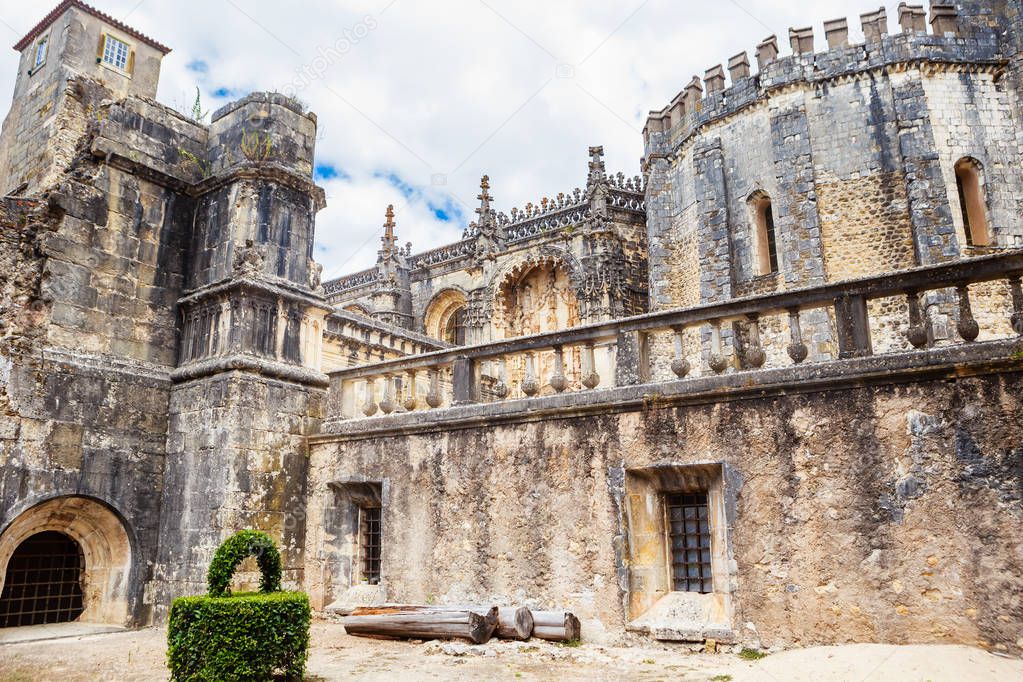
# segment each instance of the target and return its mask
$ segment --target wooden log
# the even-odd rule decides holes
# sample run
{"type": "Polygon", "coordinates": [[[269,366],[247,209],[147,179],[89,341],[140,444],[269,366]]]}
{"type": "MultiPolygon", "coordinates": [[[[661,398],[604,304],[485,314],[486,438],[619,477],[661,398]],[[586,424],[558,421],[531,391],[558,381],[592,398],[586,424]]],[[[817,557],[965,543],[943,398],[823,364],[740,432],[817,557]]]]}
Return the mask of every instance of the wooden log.
{"type": "Polygon", "coordinates": [[[527,607],[498,607],[498,624],[496,632],[496,636],[503,639],[528,640],[532,634],[534,623],[532,615],[527,607]]]}
{"type": "Polygon", "coordinates": [[[487,642],[493,634],[498,624],[498,612],[496,607],[388,605],[376,607],[358,607],[341,622],[348,634],[366,636],[383,636],[399,638],[436,639],[463,638],[478,644],[487,642]]]}
{"type": "Polygon", "coordinates": [[[581,633],[580,622],[571,612],[563,611],[533,611],[533,636],[542,639],[553,641],[566,642],[579,640],[581,633]]]}

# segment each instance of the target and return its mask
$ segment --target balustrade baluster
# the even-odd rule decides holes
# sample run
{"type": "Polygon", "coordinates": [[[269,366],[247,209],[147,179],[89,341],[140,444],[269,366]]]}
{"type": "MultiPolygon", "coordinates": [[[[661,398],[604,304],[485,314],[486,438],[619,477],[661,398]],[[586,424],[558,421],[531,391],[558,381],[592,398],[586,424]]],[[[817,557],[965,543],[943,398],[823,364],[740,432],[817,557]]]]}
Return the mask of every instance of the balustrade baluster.
{"type": "Polygon", "coordinates": [[[909,311],[910,325],[906,333],[907,339],[914,348],[921,348],[927,344],[928,336],[920,306],[918,291],[906,291],[907,304],[909,311]]]}
{"type": "Polygon", "coordinates": [[[720,320],[713,320],[711,323],[711,352],[708,359],[708,365],[714,372],[719,374],[727,368],[727,361],[723,354],[722,347],[720,320]]]}
{"type": "Polygon", "coordinates": [[[498,399],[502,399],[506,398],[509,392],[509,388],[507,382],[507,361],[503,356],[498,363],[498,374],[497,381],[493,387],[493,392],[498,399]]]}
{"type": "Polygon", "coordinates": [[[406,411],[414,411],[416,408],[418,403],[417,392],[417,386],[416,377],[417,373],[415,369],[408,370],[408,385],[403,402],[403,406],[406,411]]]}
{"type": "Polygon", "coordinates": [[[684,354],[683,335],[683,327],[677,326],[673,327],[674,337],[674,356],[671,365],[671,369],[678,378],[684,378],[689,372],[691,368],[690,363],[684,354]]]}
{"type": "Polygon", "coordinates": [[[384,390],[382,399],[379,404],[381,412],[385,414],[389,414],[395,410],[396,406],[393,394],[393,378],[389,375],[384,375],[383,379],[384,383],[384,390]]]}
{"type": "Polygon", "coordinates": [[[534,397],[539,391],[540,387],[536,376],[534,364],[534,356],[531,352],[526,354],[525,361],[526,361],[525,374],[520,387],[523,393],[528,397],[534,397]]]}
{"type": "Polygon", "coordinates": [[[438,369],[432,367],[429,371],[429,387],[425,398],[427,405],[431,408],[436,408],[440,407],[443,401],[440,391],[440,378],[438,369]]]}
{"type": "Polygon", "coordinates": [[[594,351],[594,343],[588,343],[584,345],[583,354],[583,376],[581,382],[587,389],[594,389],[600,382],[600,377],[595,368],[594,351]]]}
{"type": "Polygon", "coordinates": [[[800,364],[808,357],[808,347],[803,341],[801,328],[800,311],[798,308],[788,308],[790,337],[790,343],[786,349],[789,356],[795,364],[800,364]]]}
{"type": "Polygon", "coordinates": [[[1023,336],[1023,285],[1021,285],[1021,276],[1017,274],[1009,278],[1010,289],[1013,307],[1013,312],[1010,319],[1012,327],[1017,334],[1023,336]]]}
{"type": "Polygon", "coordinates": [[[377,406],[375,400],[375,387],[376,379],[367,379],[364,389],[362,412],[366,417],[370,417],[377,413],[377,406]]]}
{"type": "Polygon", "coordinates": [[[563,392],[567,387],[568,382],[564,372],[563,348],[559,345],[554,347],[554,369],[549,381],[550,386],[558,393],[563,392]]]}
{"type": "Polygon", "coordinates": [[[762,348],[760,339],[759,320],[759,315],[754,313],[747,316],[749,327],[749,340],[745,355],[746,360],[749,365],[755,368],[759,368],[763,366],[766,360],[766,354],[762,348]]]}
{"type": "Polygon", "coordinates": [[[968,287],[965,283],[957,286],[956,290],[958,298],[959,316],[956,327],[959,334],[965,341],[970,342],[975,341],[979,334],[979,326],[973,316],[969,295],[968,287]]]}

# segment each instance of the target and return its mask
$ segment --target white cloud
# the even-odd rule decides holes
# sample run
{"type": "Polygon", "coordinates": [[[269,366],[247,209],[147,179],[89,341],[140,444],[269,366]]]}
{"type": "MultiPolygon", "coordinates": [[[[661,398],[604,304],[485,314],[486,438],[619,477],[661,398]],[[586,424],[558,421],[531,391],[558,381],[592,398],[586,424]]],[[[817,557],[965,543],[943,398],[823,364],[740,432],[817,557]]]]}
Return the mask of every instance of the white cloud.
{"type": "MultiPolygon", "coordinates": [[[[859,36],[858,14],[878,6],[826,0],[808,7],[780,0],[748,0],[701,3],[672,0],[626,1],[414,0],[307,0],[299,4],[258,0],[95,0],[99,8],[175,49],[164,61],[159,97],[166,104],[189,107],[198,84],[209,107],[219,106],[234,98],[214,98],[215,91],[285,90],[308,82],[297,95],[317,113],[321,128],[316,158],[348,176],[323,182],[330,205],[318,216],[318,256],[329,275],[360,269],[374,263],[385,205],[396,204],[399,241],[412,241],[415,252],[458,239],[465,224],[439,220],[430,205],[460,204],[464,223],[473,218],[480,174],[489,173],[499,211],[557,194],[585,182],[588,145],[603,144],[609,169],[637,175],[642,151],[641,131],[647,110],[662,108],[693,76],[745,49],[755,65],[754,46],[772,32],[787,55],[787,27],[814,25],[818,49],[825,48],[822,21],[848,15],[853,38],[859,36]],[[392,173],[418,189],[410,201],[382,176],[392,173]],[[187,68],[198,59],[209,65],[204,75],[187,68]],[[437,175],[447,178],[444,186],[430,185],[437,175]]],[[[0,29],[13,45],[50,7],[16,0],[0,0],[0,29]]],[[[18,57],[11,49],[0,58],[0,91],[12,92],[18,57]]],[[[887,2],[890,28],[896,31],[896,3],[887,2]]]]}

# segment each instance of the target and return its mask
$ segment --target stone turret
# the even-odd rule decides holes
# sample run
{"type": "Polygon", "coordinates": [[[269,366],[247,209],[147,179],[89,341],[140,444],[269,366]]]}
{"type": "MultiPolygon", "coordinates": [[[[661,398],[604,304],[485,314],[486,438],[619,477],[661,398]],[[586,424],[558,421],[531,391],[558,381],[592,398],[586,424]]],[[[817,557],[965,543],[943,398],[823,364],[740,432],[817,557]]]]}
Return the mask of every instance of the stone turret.
{"type": "Polygon", "coordinates": [[[376,281],[371,298],[374,318],[386,323],[407,328],[411,320],[409,278],[409,270],[406,257],[406,252],[397,246],[397,239],[395,235],[394,206],[389,204],[385,212],[384,234],[382,238],[376,266],[376,281]]]}
{"type": "Polygon", "coordinates": [[[95,111],[100,99],[116,99],[130,95],[155,98],[162,58],[171,50],[136,30],[78,0],[64,0],[13,47],[21,53],[12,105],[0,134],[0,194],[28,195],[45,188],[69,165],[75,151],[74,144],[89,123],[95,121],[95,111]],[[101,95],[89,96],[78,83],[79,79],[94,81],[104,87],[101,95]]]}

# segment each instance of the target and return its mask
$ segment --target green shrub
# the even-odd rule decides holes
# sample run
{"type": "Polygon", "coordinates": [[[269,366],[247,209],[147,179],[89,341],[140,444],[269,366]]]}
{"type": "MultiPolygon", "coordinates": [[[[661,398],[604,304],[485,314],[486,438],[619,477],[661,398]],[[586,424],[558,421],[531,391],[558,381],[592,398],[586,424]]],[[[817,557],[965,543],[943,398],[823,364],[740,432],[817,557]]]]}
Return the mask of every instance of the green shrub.
{"type": "Polygon", "coordinates": [[[225,541],[217,551],[208,573],[209,595],[177,598],[172,604],[168,627],[168,662],[172,680],[195,682],[257,682],[283,675],[289,679],[302,679],[308,649],[311,612],[308,597],[305,593],[280,591],[281,565],[279,553],[270,537],[258,531],[241,531],[225,541]],[[228,587],[235,569],[244,557],[255,555],[261,570],[260,592],[231,595],[228,587]]]}
{"type": "Polygon", "coordinates": [[[217,550],[208,570],[207,579],[209,595],[213,597],[229,596],[230,592],[229,585],[238,564],[249,556],[255,556],[261,573],[260,592],[275,592],[281,590],[281,562],[279,553],[272,539],[264,531],[244,530],[235,534],[223,542],[217,550]]]}

